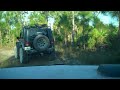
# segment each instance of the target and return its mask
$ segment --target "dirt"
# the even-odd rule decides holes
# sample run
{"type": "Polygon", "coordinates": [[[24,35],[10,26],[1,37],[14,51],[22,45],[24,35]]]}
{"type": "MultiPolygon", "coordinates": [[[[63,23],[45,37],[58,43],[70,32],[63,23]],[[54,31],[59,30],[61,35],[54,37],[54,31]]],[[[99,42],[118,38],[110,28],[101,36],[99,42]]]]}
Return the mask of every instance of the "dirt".
{"type": "Polygon", "coordinates": [[[38,65],[36,66],[41,65],[41,66],[44,65],[59,65],[70,64],[74,65],[72,64],[78,64],[73,61],[75,60],[69,60],[66,58],[61,58],[60,53],[56,52],[56,59],[54,60],[49,60],[51,59],[47,56],[39,56],[35,57],[37,56],[31,58],[28,64],[21,64],[18,59],[17,60],[14,56],[14,48],[10,49],[7,49],[3,48],[5,49],[0,49],[0,68],[15,67],[19,67],[23,66],[21,67],[26,66],[34,66],[38,65]]]}
{"type": "Polygon", "coordinates": [[[46,56],[47,55],[39,56],[35,56],[30,58],[29,63],[25,64],[21,64],[19,60],[20,59],[15,59],[14,54],[14,48],[9,49],[5,48],[1,49],[0,50],[0,68],[15,67],[33,66],[41,66],[56,65],[82,65],[80,64],[85,65],[92,65],[107,64],[113,64],[117,63],[116,64],[120,63],[119,58],[120,60],[120,57],[118,56],[113,55],[115,56],[112,55],[114,54],[110,54],[108,58],[108,54],[110,53],[100,53],[95,52],[93,53],[89,52],[85,53],[87,52],[82,52],[81,50],[81,52],[70,50],[72,49],[66,49],[68,50],[61,48],[56,48],[59,50],[56,50],[56,59],[52,60],[48,57],[50,55],[46,56]]]}

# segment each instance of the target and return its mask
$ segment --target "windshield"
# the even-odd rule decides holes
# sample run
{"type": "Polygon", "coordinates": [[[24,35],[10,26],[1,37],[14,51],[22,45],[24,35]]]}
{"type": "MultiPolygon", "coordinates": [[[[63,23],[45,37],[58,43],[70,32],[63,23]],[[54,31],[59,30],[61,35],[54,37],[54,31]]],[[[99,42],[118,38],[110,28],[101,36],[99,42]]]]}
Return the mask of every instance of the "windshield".
{"type": "Polygon", "coordinates": [[[120,30],[118,18],[119,11],[113,11],[115,12],[107,11],[103,11],[105,12],[99,11],[54,11],[56,12],[48,11],[50,12],[42,11],[36,11],[32,12],[26,11],[27,12],[21,11],[0,11],[0,44],[0,68],[22,67],[33,66],[37,66],[70,65],[90,65],[111,64],[119,64],[120,62],[120,49],[119,30],[120,30]],[[36,24],[40,26],[43,24],[47,24],[48,29],[41,28],[43,29],[39,30],[37,27],[29,30],[28,30],[30,35],[27,36],[22,30],[23,24],[25,25],[23,26],[30,26],[36,24]],[[26,41],[26,39],[20,37],[20,33],[25,36],[23,37],[29,38],[29,41],[26,41]],[[48,18],[47,20],[45,16],[46,14],[43,12],[50,13],[48,14],[48,18]],[[22,39],[17,42],[16,41],[17,37],[19,37],[22,39]],[[7,16],[9,17],[9,21],[6,20],[7,16]],[[114,17],[112,17],[112,14],[114,14],[114,17]],[[17,15],[19,17],[14,17],[17,15]],[[39,32],[36,32],[37,29],[39,32]],[[20,22],[23,21],[22,23],[20,22]]]}

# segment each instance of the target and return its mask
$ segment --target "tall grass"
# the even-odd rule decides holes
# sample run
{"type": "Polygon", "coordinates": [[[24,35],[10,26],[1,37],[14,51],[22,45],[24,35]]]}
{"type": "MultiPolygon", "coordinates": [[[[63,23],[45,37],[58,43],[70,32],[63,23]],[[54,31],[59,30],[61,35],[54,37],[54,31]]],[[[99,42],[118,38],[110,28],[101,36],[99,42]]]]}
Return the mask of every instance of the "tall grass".
{"type": "MultiPolygon", "coordinates": [[[[77,64],[87,64],[92,65],[107,64],[116,64],[120,63],[120,53],[117,51],[111,50],[105,51],[107,50],[99,51],[93,51],[83,50],[79,48],[67,47],[66,47],[61,44],[57,44],[55,48],[56,48],[56,52],[59,53],[58,58],[60,58],[64,61],[69,62],[73,61],[71,62],[80,62],[77,64]]],[[[69,64],[71,64],[70,62],[69,64]]]]}

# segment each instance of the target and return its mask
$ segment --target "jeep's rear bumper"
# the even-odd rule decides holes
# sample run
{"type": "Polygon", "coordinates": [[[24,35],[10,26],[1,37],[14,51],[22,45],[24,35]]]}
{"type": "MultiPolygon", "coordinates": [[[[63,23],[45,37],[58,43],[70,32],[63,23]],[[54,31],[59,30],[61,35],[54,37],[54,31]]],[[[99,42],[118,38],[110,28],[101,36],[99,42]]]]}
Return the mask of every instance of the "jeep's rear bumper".
{"type": "Polygon", "coordinates": [[[49,53],[50,53],[56,50],[54,49],[56,48],[52,47],[47,49],[48,50],[42,51],[41,52],[34,49],[30,47],[24,47],[24,49],[28,54],[39,53],[39,54],[42,53],[46,53],[44,54],[49,53]]]}

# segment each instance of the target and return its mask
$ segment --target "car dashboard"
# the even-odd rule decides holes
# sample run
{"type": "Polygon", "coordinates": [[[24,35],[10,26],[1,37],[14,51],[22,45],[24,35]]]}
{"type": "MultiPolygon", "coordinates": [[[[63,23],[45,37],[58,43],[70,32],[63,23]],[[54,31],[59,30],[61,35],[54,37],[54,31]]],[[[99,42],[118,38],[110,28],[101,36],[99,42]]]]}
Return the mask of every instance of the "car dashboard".
{"type": "Polygon", "coordinates": [[[49,66],[38,66],[22,67],[6,68],[0,68],[0,79],[119,79],[119,77],[115,78],[117,77],[111,77],[105,76],[99,73],[97,70],[99,66],[95,65],[53,65],[49,66]]]}

